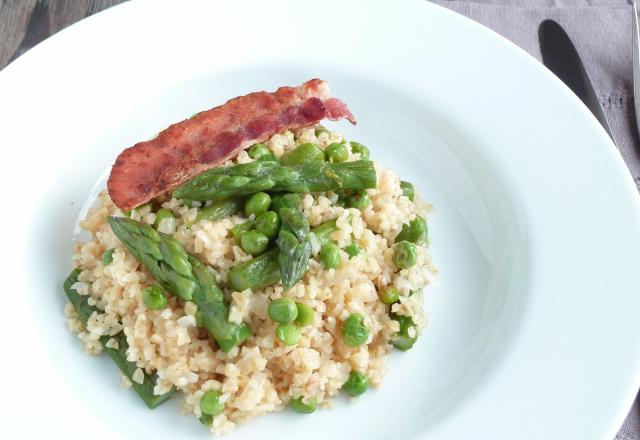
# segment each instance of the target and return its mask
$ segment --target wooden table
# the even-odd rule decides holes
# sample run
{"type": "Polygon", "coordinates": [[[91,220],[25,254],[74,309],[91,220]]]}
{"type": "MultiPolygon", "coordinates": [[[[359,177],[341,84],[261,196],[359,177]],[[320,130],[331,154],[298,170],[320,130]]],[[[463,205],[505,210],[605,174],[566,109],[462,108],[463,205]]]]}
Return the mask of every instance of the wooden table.
{"type": "MultiPolygon", "coordinates": [[[[121,3],[127,0],[0,0],[0,70],[19,56],[49,36],[82,19],[111,6],[121,3]]],[[[635,403],[625,423],[639,423],[639,411],[638,402],[635,403]]],[[[622,431],[616,436],[616,440],[640,440],[629,438],[622,431]]]]}
{"type": "Polygon", "coordinates": [[[0,0],[0,70],[19,56],[49,36],[82,19],[111,6],[124,2],[126,0],[0,0]]]}

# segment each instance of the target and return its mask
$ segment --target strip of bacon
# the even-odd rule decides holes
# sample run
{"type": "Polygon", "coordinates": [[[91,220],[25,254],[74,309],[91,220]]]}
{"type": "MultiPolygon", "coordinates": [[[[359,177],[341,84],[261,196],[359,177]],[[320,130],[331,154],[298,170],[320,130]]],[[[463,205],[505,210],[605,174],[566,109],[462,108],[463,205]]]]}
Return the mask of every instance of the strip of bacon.
{"type": "Polygon", "coordinates": [[[343,102],[329,96],[327,83],[319,79],[313,79],[298,87],[281,87],[275,93],[258,92],[231,99],[222,105],[200,113],[192,118],[170,126],[152,140],[141,142],[123,151],[117,158],[112,168],[107,185],[109,193],[114,203],[123,210],[128,210],[171,190],[199,174],[222,163],[255,143],[262,142],[279,132],[313,125],[324,119],[335,120],[346,119],[355,124],[355,118],[343,102]]]}

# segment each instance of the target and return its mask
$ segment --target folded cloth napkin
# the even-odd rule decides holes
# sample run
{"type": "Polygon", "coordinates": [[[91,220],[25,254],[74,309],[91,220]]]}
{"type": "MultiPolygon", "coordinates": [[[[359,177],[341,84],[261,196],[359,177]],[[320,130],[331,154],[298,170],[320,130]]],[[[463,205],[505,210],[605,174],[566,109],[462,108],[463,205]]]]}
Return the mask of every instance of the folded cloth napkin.
{"type": "MultiPolygon", "coordinates": [[[[541,60],[538,38],[538,26],[544,19],[551,18],[561,24],[572,40],[580,55],[592,81],[614,135],[616,143],[638,187],[640,188],[640,142],[636,127],[633,103],[632,56],[632,11],[628,0],[431,0],[432,2],[462,14],[496,31],[541,60]]],[[[640,401],[638,397],[624,424],[617,435],[615,440],[640,440],[640,401]]]]}

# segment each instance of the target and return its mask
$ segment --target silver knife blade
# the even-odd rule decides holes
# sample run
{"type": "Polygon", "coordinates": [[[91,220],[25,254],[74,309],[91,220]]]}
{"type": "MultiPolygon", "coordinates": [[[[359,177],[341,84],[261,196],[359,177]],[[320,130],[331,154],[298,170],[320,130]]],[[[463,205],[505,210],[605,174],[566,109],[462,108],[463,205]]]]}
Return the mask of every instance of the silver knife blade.
{"type": "Polygon", "coordinates": [[[539,41],[544,65],[568,86],[583,102],[601,124],[614,142],[616,142],[606,118],[602,107],[586,70],[575,47],[567,34],[561,26],[553,20],[548,19],[541,23],[538,30],[539,41]]]}

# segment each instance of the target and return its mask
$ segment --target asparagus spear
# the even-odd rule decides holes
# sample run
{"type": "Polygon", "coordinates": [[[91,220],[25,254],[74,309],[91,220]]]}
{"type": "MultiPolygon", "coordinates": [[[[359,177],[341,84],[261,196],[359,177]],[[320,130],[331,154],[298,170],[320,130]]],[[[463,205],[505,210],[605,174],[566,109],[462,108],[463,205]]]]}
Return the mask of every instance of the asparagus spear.
{"type": "MultiPolygon", "coordinates": [[[[131,362],[127,360],[127,353],[128,345],[125,334],[121,332],[114,336],[103,335],[100,340],[104,350],[118,367],[124,375],[130,379],[132,384],[133,388],[149,408],[153,409],[169,399],[175,390],[173,387],[167,392],[161,395],[154,395],[154,389],[157,379],[156,375],[150,375],[145,372],[143,383],[141,384],[133,380],[133,374],[138,368],[135,362],[131,362]],[[117,341],[117,348],[111,348],[106,346],[107,342],[112,338],[117,341]]],[[[81,269],[75,268],[64,282],[63,286],[67,297],[78,313],[85,324],[93,312],[98,312],[98,310],[88,304],[87,297],[80,295],[72,286],[77,282],[81,269]]]]}
{"type": "Polygon", "coordinates": [[[279,261],[278,262],[279,249],[276,248],[272,250],[236,266],[231,269],[228,274],[228,278],[231,288],[235,291],[240,292],[249,289],[256,290],[276,283],[281,279],[279,261]]]}
{"type": "Polygon", "coordinates": [[[344,190],[359,190],[376,187],[376,172],[372,161],[360,160],[351,162],[333,163],[314,161],[288,166],[272,161],[259,161],[227,167],[214,168],[198,176],[182,185],[173,192],[174,197],[201,201],[206,200],[216,200],[255,193],[261,191],[283,191],[299,193],[344,190]]]}
{"type": "Polygon", "coordinates": [[[273,194],[270,209],[278,213],[280,209],[284,207],[294,208],[298,208],[302,207],[302,198],[300,194],[296,193],[286,193],[282,194],[273,194]]]}
{"type": "Polygon", "coordinates": [[[149,226],[126,218],[109,217],[108,221],[114,233],[129,250],[152,274],[163,288],[185,300],[191,300],[193,293],[198,286],[192,275],[191,265],[188,260],[188,255],[179,242],[169,235],[158,232],[149,226]]]}
{"type": "Polygon", "coordinates": [[[232,228],[231,232],[234,238],[239,242],[240,238],[244,233],[254,229],[255,225],[255,221],[250,220],[243,223],[237,225],[232,228]]]}
{"type": "Polygon", "coordinates": [[[398,243],[402,241],[408,241],[420,245],[428,242],[428,227],[425,219],[419,216],[414,219],[407,224],[402,224],[402,229],[395,239],[395,243],[398,243]]]}
{"type": "Polygon", "coordinates": [[[194,274],[198,281],[200,288],[195,291],[193,295],[193,302],[198,306],[198,310],[201,314],[201,324],[213,335],[223,351],[227,352],[244,341],[251,335],[251,331],[245,323],[238,325],[228,321],[229,307],[224,298],[223,292],[216,283],[212,275],[206,268],[202,262],[193,256],[189,256],[189,260],[193,268],[194,274]]]}
{"type": "Polygon", "coordinates": [[[167,290],[185,300],[191,300],[196,304],[201,315],[203,324],[225,353],[245,341],[251,333],[245,323],[238,325],[228,321],[228,306],[219,287],[202,262],[195,257],[187,254],[182,245],[170,235],[159,233],[149,226],[125,218],[109,217],[108,221],[115,234],[136,257],[140,260],[162,286],[167,290]]]}
{"type": "MultiPolygon", "coordinates": [[[[242,291],[248,289],[254,290],[263,288],[276,283],[281,279],[280,268],[278,257],[280,251],[276,248],[251,260],[240,264],[231,269],[228,274],[228,278],[231,288],[235,291],[242,291]]],[[[335,218],[312,229],[312,231],[316,236],[321,246],[327,243],[330,239],[331,233],[337,230],[336,221],[335,218]]]]}
{"type": "Polygon", "coordinates": [[[283,286],[285,290],[289,290],[304,274],[308,267],[308,261],[311,255],[312,249],[310,238],[310,226],[304,214],[298,208],[285,208],[280,209],[280,216],[282,225],[277,242],[278,247],[280,251],[278,259],[283,286]]]}
{"type": "Polygon", "coordinates": [[[313,228],[312,227],[312,231],[316,236],[318,240],[321,247],[327,243],[330,239],[331,233],[337,230],[336,219],[332,219],[321,224],[313,228]]]}
{"type": "Polygon", "coordinates": [[[199,211],[195,219],[195,222],[206,220],[215,221],[234,214],[240,210],[243,204],[241,198],[232,198],[225,200],[220,200],[199,211]]]}

